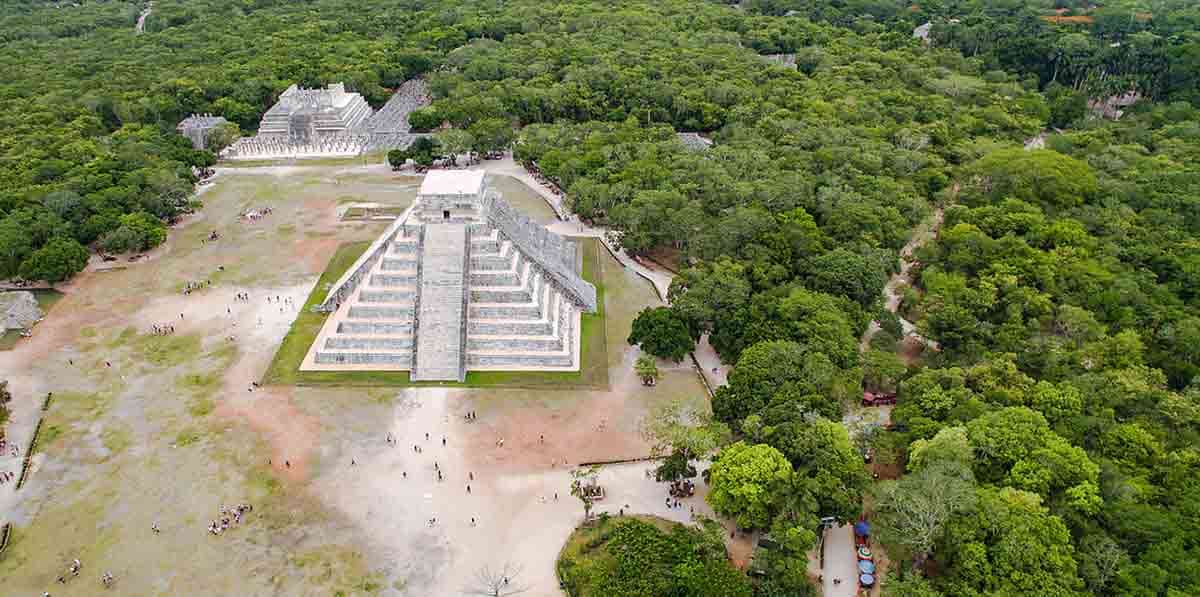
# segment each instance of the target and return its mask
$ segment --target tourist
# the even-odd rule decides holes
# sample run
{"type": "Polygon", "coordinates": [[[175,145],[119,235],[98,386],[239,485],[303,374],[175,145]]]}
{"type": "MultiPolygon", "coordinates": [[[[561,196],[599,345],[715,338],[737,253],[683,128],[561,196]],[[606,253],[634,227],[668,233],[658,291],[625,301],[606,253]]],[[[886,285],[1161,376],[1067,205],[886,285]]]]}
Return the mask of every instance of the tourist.
{"type": "Polygon", "coordinates": [[[445,437],[443,437],[442,440],[442,445],[445,446],[447,441],[445,437]]]}
{"type": "Polygon", "coordinates": [[[471,494],[471,487],[468,483],[468,485],[466,485],[466,492],[469,494],[471,494]]]}

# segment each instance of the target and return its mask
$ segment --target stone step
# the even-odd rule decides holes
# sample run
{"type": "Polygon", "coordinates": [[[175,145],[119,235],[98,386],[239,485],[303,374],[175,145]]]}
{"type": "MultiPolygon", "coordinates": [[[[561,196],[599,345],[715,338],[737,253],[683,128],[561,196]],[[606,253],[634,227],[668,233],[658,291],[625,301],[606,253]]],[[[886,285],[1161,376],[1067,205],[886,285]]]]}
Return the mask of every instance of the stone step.
{"type": "Polygon", "coordinates": [[[413,337],[377,337],[343,336],[326,337],[325,350],[346,350],[395,351],[400,352],[411,351],[413,344],[413,337]]]}
{"type": "Polygon", "coordinates": [[[516,271],[520,264],[519,253],[510,255],[494,254],[490,254],[478,255],[472,254],[470,262],[470,273],[504,270],[516,271]]]}
{"type": "Polygon", "coordinates": [[[562,338],[546,337],[468,337],[467,343],[469,354],[483,354],[495,351],[499,354],[504,354],[508,352],[555,353],[564,350],[564,342],[562,338]]]}
{"type": "Polygon", "coordinates": [[[513,335],[548,336],[554,333],[554,326],[553,322],[542,320],[517,321],[511,320],[488,320],[470,319],[468,326],[468,338],[475,336],[509,336],[513,335]]]}
{"type": "Polygon", "coordinates": [[[415,301],[416,295],[414,290],[374,290],[364,289],[359,292],[359,301],[366,303],[389,303],[405,305],[412,305],[415,301]]]}
{"type": "Polygon", "coordinates": [[[544,319],[541,307],[537,304],[524,306],[518,305],[482,305],[470,304],[469,309],[469,317],[473,319],[526,320],[540,320],[544,319]]]}
{"type": "Polygon", "coordinates": [[[372,364],[377,365],[410,366],[412,361],[412,352],[379,352],[335,351],[317,351],[313,360],[318,364],[360,364],[365,365],[372,364]]]}
{"type": "Polygon", "coordinates": [[[411,320],[414,316],[414,306],[402,307],[362,306],[353,305],[348,309],[348,318],[375,320],[379,319],[404,320],[411,320]]]}
{"type": "Polygon", "coordinates": [[[508,271],[495,271],[493,272],[472,272],[470,275],[470,280],[472,287],[489,287],[518,286],[522,284],[522,276],[516,272],[508,271]]]}
{"type": "Polygon", "coordinates": [[[368,282],[370,286],[377,287],[391,288],[408,286],[413,288],[417,282],[417,277],[415,272],[408,274],[393,273],[389,274],[374,274],[370,276],[368,282]]]}
{"type": "Polygon", "coordinates": [[[343,321],[338,324],[336,332],[342,334],[397,335],[411,335],[413,331],[413,321],[390,323],[367,321],[343,321]]]}
{"type": "Polygon", "coordinates": [[[470,300],[474,303],[509,304],[521,305],[534,303],[535,290],[515,290],[493,289],[472,289],[470,293],[470,300]]]}
{"type": "Polygon", "coordinates": [[[379,265],[379,269],[386,272],[403,271],[410,271],[415,272],[417,268],[417,259],[415,257],[407,259],[401,259],[384,257],[379,265]]]}
{"type": "Polygon", "coordinates": [[[497,355],[468,353],[467,358],[467,368],[478,367],[488,367],[493,368],[507,366],[518,366],[533,367],[537,366],[550,367],[570,367],[574,365],[574,358],[572,354],[560,355],[516,354],[497,355]]]}

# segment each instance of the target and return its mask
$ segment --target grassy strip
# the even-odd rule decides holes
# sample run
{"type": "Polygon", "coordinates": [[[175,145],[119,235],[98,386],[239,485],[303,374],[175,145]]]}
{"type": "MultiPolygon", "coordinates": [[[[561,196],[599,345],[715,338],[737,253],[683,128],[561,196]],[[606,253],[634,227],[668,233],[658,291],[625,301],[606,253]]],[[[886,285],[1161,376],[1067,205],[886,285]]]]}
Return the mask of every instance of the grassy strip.
{"type": "Polygon", "coordinates": [[[380,164],[386,157],[386,151],[375,151],[362,156],[326,157],[287,157],[241,160],[224,160],[219,163],[219,167],[238,168],[247,168],[269,166],[345,166],[361,165],[365,162],[368,165],[380,164]]]}
{"type": "Polygon", "coordinates": [[[313,312],[313,307],[324,301],[330,288],[354,263],[372,243],[365,241],[340,245],[308,297],[276,353],[263,379],[262,384],[283,385],[293,385],[299,382],[300,372],[299,367],[313,341],[319,332],[328,314],[313,312]]]}
{"type": "Polygon", "coordinates": [[[328,289],[370,244],[358,243],[340,246],[282,343],[262,381],[266,385],[357,386],[414,386],[497,387],[535,389],[604,389],[608,387],[608,354],[599,241],[593,239],[580,239],[583,256],[582,277],[597,288],[598,312],[593,314],[584,313],[581,318],[581,367],[579,371],[554,372],[532,371],[482,371],[468,372],[465,383],[441,382],[412,382],[408,371],[300,371],[299,367],[328,314],[312,312],[311,307],[324,300],[328,289]]]}

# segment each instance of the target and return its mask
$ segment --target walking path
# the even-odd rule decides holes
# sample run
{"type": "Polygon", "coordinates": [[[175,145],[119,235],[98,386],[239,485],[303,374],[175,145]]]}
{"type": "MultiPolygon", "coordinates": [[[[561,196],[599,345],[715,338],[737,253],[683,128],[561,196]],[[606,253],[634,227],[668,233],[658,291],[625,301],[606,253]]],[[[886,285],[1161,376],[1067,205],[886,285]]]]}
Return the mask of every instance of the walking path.
{"type": "MultiPolygon", "coordinates": [[[[901,299],[899,292],[901,286],[912,285],[911,268],[917,263],[913,258],[913,252],[935,237],[940,229],[944,216],[942,208],[937,208],[929,217],[917,227],[912,237],[900,252],[901,269],[889,279],[884,288],[885,308],[892,313],[897,313],[901,299]]],[[[918,333],[914,324],[903,317],[899,317],[904,336],[912,336],[922,343],[936,350],[940,349],[936,342],[923,337],[918,333]]],[[[866,351],[872,338],[880,329],[878,323],[873,321],[860,339],[860,351],[866,351]]]]}
{"type": "Polygon", "coordinates": [[[854,545],[852,525],[846,524],[826,529],[824,538],[825,554],[823,576],[823,597],[856,597],[858,585],[857,555],[854,545]]]}
{"type": "MultiPolygon", "coordinates": [[[[851,524],[825,530],[823,581],[824,597],[852,597],[858,593],[857,558],[851,524]]],[[[899,272],[890,277],[883,290],[886,310],[897,314],[901,298],[899,292],[901,285],[908,285],[912,283],[911,269],[916,263],[912,255],[917,249],[936,237],[944,218],[943,209],[938,207],[927,219],[917,226],[912,237],[900,252],[901,267],[899,272]]],[[[887,426],[890,422],[891,406],[866,408],[855,407],[843,417],[843,421],[853,436],[860,422],[887,426]]],[[[922,337],[917,331],[914,324],[900,316],[901,327],[905,336],[910,336],[927,346],[937,350],[937,342],[922,337]]],[[[860,351],[864,352],[869,349],[870,341],[881,328],[874,320],[860,339],[860,351]]],[[[878,545],[873,545],[877,563],[882,561],[884,555],[878,545]]],[[[881,565],[876,577],[881,580],[885,568],[881,565]]]]}

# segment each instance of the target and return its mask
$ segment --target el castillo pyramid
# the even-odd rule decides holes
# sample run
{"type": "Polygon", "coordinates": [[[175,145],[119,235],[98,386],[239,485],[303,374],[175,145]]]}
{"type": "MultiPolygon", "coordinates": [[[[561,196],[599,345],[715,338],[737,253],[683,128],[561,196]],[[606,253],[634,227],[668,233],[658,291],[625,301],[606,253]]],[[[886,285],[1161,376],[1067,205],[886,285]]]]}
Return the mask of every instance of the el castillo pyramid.
{"type": "Polygon", "coordinates": [[[514,210],[497,192],[487,187],[482,170],[435,170],[425,176],[414,204],[400,216],[332,287],[320,309],[331,313],[301,365],[301,371],[361,370],[410,371],[412,381],[464,381],[468,370],[530,370],[567,371],[580,369],[580,313],[597,311],[596,289],[579,276],[579,247],[514,210]]]}

